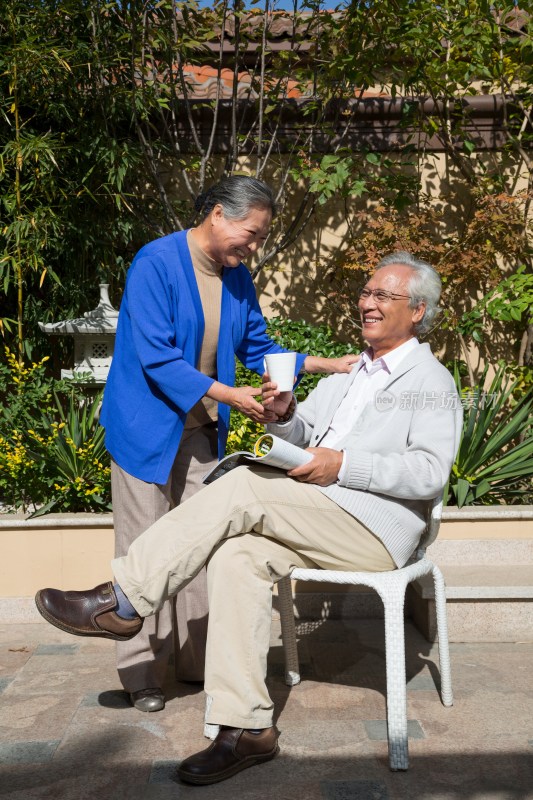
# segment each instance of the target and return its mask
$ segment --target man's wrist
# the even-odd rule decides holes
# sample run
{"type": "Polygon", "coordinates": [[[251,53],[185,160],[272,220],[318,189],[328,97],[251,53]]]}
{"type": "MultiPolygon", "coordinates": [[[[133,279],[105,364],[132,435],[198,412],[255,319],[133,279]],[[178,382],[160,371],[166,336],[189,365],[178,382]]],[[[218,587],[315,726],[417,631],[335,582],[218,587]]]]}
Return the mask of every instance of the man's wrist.
{"type": "Polygon", "coordinates": [[[277,419],[276,422],[278,424],[287,422],[291,420],[294,414],[296,407],[296,400],[294,395],[292,395],[289,405],[285,414],[277,419]]]}

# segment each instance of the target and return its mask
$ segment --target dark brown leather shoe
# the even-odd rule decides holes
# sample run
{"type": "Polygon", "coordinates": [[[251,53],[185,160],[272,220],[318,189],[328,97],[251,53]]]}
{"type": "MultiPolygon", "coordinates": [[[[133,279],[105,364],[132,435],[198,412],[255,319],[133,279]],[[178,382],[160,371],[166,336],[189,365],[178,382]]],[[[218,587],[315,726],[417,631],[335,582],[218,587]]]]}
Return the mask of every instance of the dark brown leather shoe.
{"type": "Polygon", "coordinates": [[[115,611],[118,605],[112,582],[108,582],[86,591],[65,591],[49,588],[38,591],[35,597],[36,606],[41,615],[50,623],[63,631],[80,636],[95,636],[122,641],[129,640],[139,633],[143,625],[143,620],[140,616],[132,620],[119,617],[115,611]]]}
{"type": "Polygon", "coordinates": [[[184,760],[180,765],[177,772],[179,778],[184,782],[202,785],[212,784],[226,779],[249,767],[274,758],[279,751],[277,743],[279,733],[275,727],[266,728],[258,734],[251,733],[247,730],[227,727],[222,727],[216,738],[208,748],[184,760]]]}

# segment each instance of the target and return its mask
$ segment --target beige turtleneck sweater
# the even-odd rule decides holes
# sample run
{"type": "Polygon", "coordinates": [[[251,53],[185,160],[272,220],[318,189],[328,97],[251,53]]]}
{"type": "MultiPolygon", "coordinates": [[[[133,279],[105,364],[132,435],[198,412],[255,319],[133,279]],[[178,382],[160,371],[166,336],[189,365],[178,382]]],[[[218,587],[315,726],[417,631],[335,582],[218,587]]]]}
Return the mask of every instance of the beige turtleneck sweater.
{"type": "MultiPolygon", "coordinates": [[[[187,241],[197,282],[205,323],[205,330],[198,362],[195,367],[205,375],[217,379],[217,352],[221,312],[222,284],[222,265],[215,262],[200,248],[190,230],[187,234],[187,241]]],[[[185,425],[186,429],[197,427],[218,420],[217,401],[208,397],[204,396],[188,413],[185,425]]]]}

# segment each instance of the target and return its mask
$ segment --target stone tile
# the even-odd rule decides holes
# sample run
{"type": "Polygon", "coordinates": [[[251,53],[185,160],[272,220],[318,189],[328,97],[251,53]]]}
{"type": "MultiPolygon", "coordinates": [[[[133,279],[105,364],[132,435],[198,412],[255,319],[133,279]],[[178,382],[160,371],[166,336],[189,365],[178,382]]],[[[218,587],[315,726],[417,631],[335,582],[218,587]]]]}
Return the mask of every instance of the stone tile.
{"type": "Polygon", "coordinates": [[[172,760],[159,760],[153,762],[149,779],[149,783],[166,784],[170,784],[174,786],[176,783],[176,771],[179,765],[180,761],[172,760]]]}
{"type": "MultiPolygon", "coordinates": [[[[363,722],[368,738],[374,741],[387,741],[387,724],[386,720],[369,720],[363,722]]],[[[407,733],[409,739],[424,739],[425,737],[424,731],[417,720],[407,720],[407,733]]]]}
{"type": "Polygon", "coordinates": [[[54,644],[40,644],[35,651],[34,656],[49,656],[51,655],[56,656],[73,655],[77,654],[80,648],[78,644],[63,644],[58,643],[54,644]]]}
{"type": "Polygon", "coordinates": [[[17,770],[11,769],[6,781],[2,786],[8,800],[134,800],[136,788],[144,788],[147,784],[146,771],[133,764],[124,765],[121,769],[111,771],[102,763],[95,765],[88,762],[71,763],[63,762],[57,754],[50,764],[32,765],[31,770],[26,766],[17,770]]]}
{"type": "Polygon", "coordinates": [[[51,760],[28,763],[0,759],[0,800],[182,800],[258,800],[325,800],[324,787],[358,798],[354,791],[374,791],[391,800],[533,800],[533,695],[532,644],[452,644],[452,675],[456,705],[444,709],[436,689],[438,678],[438,647],[425,642],[412,625],[406,623],[406,653],[409,718],[418,721],[426,739],[409,739],[410,767],[406,773],[390,773],[386,739],[369,739],[363,720],[380,721],[385,731],[385,679],[383,623],[379,620],[321,620],[302,627],[298,652],[310,673],[300,685],[289,689],[283,682],[283,651],[279,639],[279,624],[273,626],[269,684],[281,730],[280,757],[215,786],[198,788],[169,780],[173,764],[210,744],[202,735],[205,695],[196,687],[174,683],[169,672],[167,708],[161,713],[145,715],[127,705],[116,674],[114,643],[96,639],[78,641],[47,624],[0,626],[0,678],[12,678],[0,695],[0,743],[11,748],[30,743],[60,741],[51,760]],[[39,645],[75,645],[79,650],[48,649],[48,655],[35,655],[39,645]]]}
{"type": "Polygon", "coordinates": [[[51,761],[57,748],[61,740],[50,740],[48,741],[26,741],[11,743],[9,742],[0,744],[0,763],[21,763],[30,764],[51,761]]]}
{"type": "Polygon", "coordinates": [[[389,800],[389,794],[386,786],[378,782],[364,781],[321,781],[320,786],[323,800],[389,800]]]}
{"type": "Polygon", "coordinates": [[[440,686],[440,680],[436,683],[432,676],[429,674],[419,674],[407,680],[407,689],[410,691],[438,691],[440,686]]]}
{"type": "Polygon", "coordinates": [[[11,677],[17,674],[20,669],[24,666],[31,657],[35,648],[20,642],[16,642],[0,643],[0,680],[11,677]]]}
{"type": "Polygon", "coordinates": [[[54,641],[67,641],[72,639],[72,636],[48,624],[43,620],[38,623],[16,624],[8,624],[4,622],[0,622],[0,644],[11,644],[16,642],[19,646],[22,642],[27,646],[32,647],[36,646],[40,643],[54,641]]]}
{"type": "Polygon", "coordinates": [[[15,676],[6,676],[0,678],[0,694],[6,689],[13,680],[15,676]]]}
{"type": "Polygon", "coordinates": [[[151,714],[141,713],[131,707],[123,710],[94,707],[81,707],[72,719],[63,738],[60,750],[61,757],[75,762],[88,756],[96,765],[101,760],[116,769],[126,762],[133,762],[146,771],[146,783],[153,760],[181,759],[208,746],[209,742],[203,738],[203,714],[191,715],[186,713],[169,715],[164,711],[151,714]]]}
{"type": "Polygon", "coordinates": [[[0,741],[23,741],[29,739],[42,740],[54,739],[63,737],[79,705],[80,699],[79,695],[49,695],[43,692],[40,694],[34,693],[24,697],[22,690],[15,694],[8,689],[1,697],[2,701],[0,713],[0,741]]]}
{"type": "Polygon", "coordinates": [[[89,652],[80,649],[74,652],[61,650],[56,653],[52,652],[30,658],[19,672],[11,687],[12,692],[22,691],[27,695],[34,693],[40,694],[44,691],[48,694],[68,694],[73,693],[84,694],[89,690],[103,690],[116,688],[119,684],[114,661],[103,661],[99,651],[89,652]]]}
{"type": "Polygon", "coordinates": [[[367,735],[363,723],[357,719],[352,722],[343,722],[331,717],[329,722],[322,720],[317,724],[312,725],[312,720],[298,722],[292,718],[283,724],[283,717],[279,717],[278,726],[281,730],[280,745],[288,756],[309,757],[313,755],[334,757],[336,753],[343,752],[348,748],[359,747],[365,749],[367,741],[367,735]]]}
{"type": "Polygon", "coordinates": [[[133,709],[127,693],[122,690],[111,690],[103,692],[90,692],[82,699],[81,704],[84,707],[102,707],[120,710],[129,709],[133,709]]]}
{"type": "MultiPolygon", "coordinates": [[[[379,715],[385,713],[385,699],[383,694],[365,688],[327,683],[306,681],[295,687],[291,688],[289,696],[284,704],[284,708],[290,709],[290,713],[298,717],[307,716],[318,721],[346,721],[366,719],[370,715],[379,715]]],[[[276,692],[272,692],[271,695],[275,703],[281,702],[276,692]]]]}
{"type": "MultiPolygon", "coordinates": [[[[531,733],[532,727],[533,692],[527,693],[518,693],[512,697],[505,694],[498,694],[481,689],[477,692],[462,696],[458,694],[452,709],[446,709],[434,716],[435,724],[444,725],[442,732],[453,731],[455,736],[471,738],[475,731],[480,731],[488,742],[492,739],[501,746],[506,740],[518,740],[525,741],[531,733]]],[[[411,706],[419,712],[428,714],[428,726],[433,716],[428,713],[429,704],[424,711],[419,704],[411,706]]]]}

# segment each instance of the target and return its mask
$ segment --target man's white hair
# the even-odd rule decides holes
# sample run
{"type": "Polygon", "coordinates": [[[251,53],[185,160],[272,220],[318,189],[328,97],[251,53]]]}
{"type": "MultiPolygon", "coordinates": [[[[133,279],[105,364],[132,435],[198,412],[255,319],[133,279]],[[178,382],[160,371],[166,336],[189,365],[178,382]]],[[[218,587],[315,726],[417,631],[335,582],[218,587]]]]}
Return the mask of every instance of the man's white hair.
{"type": "Polygon", "coordinates": [[[384,267],[397,264],[409,267],[414,272],[408,283],[410,300],[408,305],[412,308],[416,308],[421,302],[425,303],[425,312],[423,318],[415,326],[416,334],[424,334],[431,330],[441,310],[438,305],[440,299],[442,284],[440,276],[436,270],[428,263],[415,257],[407,251],[397,251],[383,258],[376,267],[376,271],[384,267]]]}

